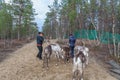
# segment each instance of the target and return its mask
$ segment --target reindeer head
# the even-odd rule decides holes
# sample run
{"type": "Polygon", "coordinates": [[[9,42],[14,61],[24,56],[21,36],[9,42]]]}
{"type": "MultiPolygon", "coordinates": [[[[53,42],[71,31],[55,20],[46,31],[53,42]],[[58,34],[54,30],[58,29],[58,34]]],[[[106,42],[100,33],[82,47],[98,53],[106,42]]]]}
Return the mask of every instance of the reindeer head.
{"type": "Polygon", "coordinates": [[[65,52],[62,48],[60,52],[61,54],[61,58],[64,59],[65,52]]]}

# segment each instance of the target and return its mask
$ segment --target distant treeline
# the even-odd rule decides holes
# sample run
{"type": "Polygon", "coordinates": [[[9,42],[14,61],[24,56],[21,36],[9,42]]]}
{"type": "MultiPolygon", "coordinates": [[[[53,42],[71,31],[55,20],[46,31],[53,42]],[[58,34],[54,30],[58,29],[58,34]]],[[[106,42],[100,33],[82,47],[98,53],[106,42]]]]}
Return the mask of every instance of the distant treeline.
{"type": "Polygon", "coordinates": [[[35,14],[36,16],[35,11],[33,8],[33,2],[32,4],[31,0],[10,0],[12,1],[8,3],[10,4],[6,3],[5,2],[4,0],[0,0],[0,39],[3,40],[10,40],[15,39],[22,40],[20,39],[26,40],[24,39],[32,38],[36,35],[37,29],[37,25],[34,21],[34,16],[35,14]]]}
{"type": "Polygon", "coordinates": [[[95,29],[99,32],[101,33],[103,31],[112,32],[113,34],[113,27],[115,33],[119,33],[120,35],[120,0],[61,0],[60,4],[59,2],[58,4],[58,0],[54,0],[53,4],[48,6],[50,10],[50,11],[46,13],[46,19],[44,23],[43,29],[46,35],[47,36],[51,36],[53,38],[64,38],[64,35],[71,33],[73,33],[77,30],[85,29],[89,30],[91,29],[95,29]]]}

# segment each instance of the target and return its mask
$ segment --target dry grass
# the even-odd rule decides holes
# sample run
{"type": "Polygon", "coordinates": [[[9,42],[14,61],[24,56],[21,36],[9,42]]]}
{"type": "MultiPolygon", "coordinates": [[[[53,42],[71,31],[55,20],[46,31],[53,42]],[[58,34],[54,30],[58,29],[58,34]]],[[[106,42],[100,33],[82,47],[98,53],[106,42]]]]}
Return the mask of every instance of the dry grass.
{"type": "MultiPolygon", "coordinates": [[[[0,80],[71,80],[72,76],[72,64],[70,63],[65,65],[63,61],[59,62],[57,67],[56,65],[55,65],[57,61],[55,58],[51,58],[51,60],[49,66],[50,67],[49,70],[43,69],[42,66],[42,61],[38,60],[36,57],[38,50],[37,50],[35,41],[33,42],[28,44],[16,51],[12,54],[6,59],[4,61],[0,62],[0,80]]],[[[100,61],[96,59],[94,55],[95,53],[91,51],[90,52],[90,62],[85,71],[84,76],[84,80],[117,80],[107,73],[107,70],[102,66],[100,61]]]]}

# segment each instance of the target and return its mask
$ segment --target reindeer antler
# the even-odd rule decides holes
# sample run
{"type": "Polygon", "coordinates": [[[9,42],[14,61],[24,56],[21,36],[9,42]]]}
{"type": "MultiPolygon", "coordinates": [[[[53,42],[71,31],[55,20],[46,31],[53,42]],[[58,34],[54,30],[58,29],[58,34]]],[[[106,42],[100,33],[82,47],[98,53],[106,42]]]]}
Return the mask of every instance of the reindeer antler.
{"type": "Polygon", "coordinates": [[[82,46],[85,46],[85,43],[82,39],[82,46]]]}

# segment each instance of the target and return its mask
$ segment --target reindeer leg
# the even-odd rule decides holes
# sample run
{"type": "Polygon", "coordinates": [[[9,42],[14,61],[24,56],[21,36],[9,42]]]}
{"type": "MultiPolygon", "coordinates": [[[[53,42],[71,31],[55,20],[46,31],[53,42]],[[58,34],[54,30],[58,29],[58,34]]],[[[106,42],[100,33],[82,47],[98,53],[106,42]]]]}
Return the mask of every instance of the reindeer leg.
{"type": "Polygon", "coordinates": [[[47,65],[47,69],[49,69],[48,62],[48,57],[46,61],[47,65]]]}
{"type": "Polygon", "coordinates": [[[75,80],[75,72],[73,72],[73,75],[72,80],[75,80]]]}
{"type": "Polygon", "coordinates": [[[70,61],[70,57],[68,52],[67,59],[68,64],[70,61]]]}
{"type": "Polygon", "coordinates": [[[82,64],[82,69],[80,70],[81,76],[80,80],[83,80],[84,68],[84,64],[82,64]]]}
{"type": "Polygon", "coordinates": [[[88,65],[89,59],[88,55],[87,57],[86,55],[86,65],[88,65]]]}
{"type": "Polygon", "coordinates": [[[50,61],[50,57],[52,53],[50,53],[48,57],[48,63],[50,61]]]}
{"type": "Polygon", "coordinates": [[[46,67],[45,66],[45,55],[43,58],[43,67],[42,68],[46,67]]]}
{"type": "Polygon", "coordinates": [[[83,80],[83,74],[82,72],[81,80],[83,80]]]}
{"type": "Polygon", "coordinates": [[[60,56],[58,51],[57,54],[58,60],[60,63],[60,56]]]}
{"type": "Polygon", "coordinates": [[[66,65],[66,57],[65,55],[64,62],[66,65]]]}
{"type": "MultiPolygon", "coordinates": [[[[56,54],[57,62],[61,62],[60,61],[59,57],[60,59],[59,54],[57,51],[56,54]]],[[[58,64],[59,63],[56,63],[56,67],[58,64]]]]}
{"type": "Polygon", "coordinates": [[[83,80],[83,71],[82,74],[80,76],[79,80],[83,80]]]}
{"type": "Polygon", "coordinates": [[[73,80],[78,80],[78,71],[76,69],[73,73],[73,80]]]}

